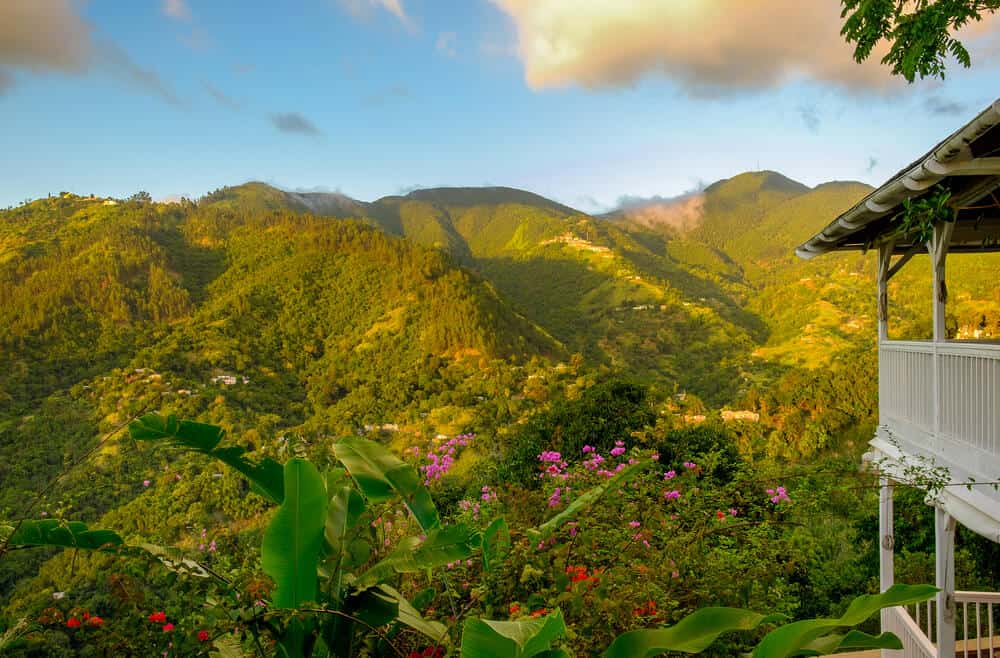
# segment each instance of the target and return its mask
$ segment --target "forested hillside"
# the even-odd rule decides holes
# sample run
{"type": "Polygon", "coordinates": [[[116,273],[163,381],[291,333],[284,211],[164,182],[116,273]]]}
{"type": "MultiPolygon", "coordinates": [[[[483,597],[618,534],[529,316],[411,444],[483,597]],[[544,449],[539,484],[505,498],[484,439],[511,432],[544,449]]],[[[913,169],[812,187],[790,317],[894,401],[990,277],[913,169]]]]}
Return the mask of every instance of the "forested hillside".
{"type": "MultiPolygon", "coordinates": [[[[203,626],[251,651],[251,638],[277,637],[256,615],[271,599],[271,582],[261,575],[261,534],[271,515],[268,501],[239,474],[200,455],[150,446],[122,429],[144,413],[160,412],[219,426],[228,434],[222,456],[286,462],[297,456],[332,466],[336,437],[365,435],[406,460],[433,496],[443,518],[487,530],[503,514],[512,540],[506,556],[492,567],[449,561],[456,580],[440,590],[410,575],[394,581],[425,616],[453,625],[459,608],[494,618],[541,616],[559,605],[578,631],[570,642],[579,655],[593,655],[620,631],[677,619],[706,602],[779,610],[796,617],[838,613],[845,596],[870,589],[878,579],[872,559],[873,490],[856,465],[876,419],[873,255],[850,253],[803,263],[791,250],[869,191],[859,183],[829,183],[811,189],[773,172],[755,172],[717,183],[684,202],[685,222],[665,221],[669,206],[638,218],[631,209],[596,218],[530,193],[507,188],[440,188],[363,203],[337,194],[289,193],[257,182],[218,190],[196,201],[153,203],[144,194],[120,201],[63,194],[0,211],[0,519],[66,518],[114,528],[132,545],[174,546],[185,556],[211,567],[227,584],[219,591],[138,557],[0,550],[0,628],[30,624],[17,655],[208,654],[192,633],[203,626]],[[597,506],[583,491],[641,462],[653,469],[597,506]],[[90,642],[64,625],[86,608],[109,620],[105,635],[90,642]],[[587,511],[548,540],[532,533],[583,495],[587,511]],[[147,616],[163,610],[191,631],[168,648],[147,616]]],[[[949,262],[953,329],[1000,320],[1000,300],[987,257],[968,256],[949,262]]],[[[927,330],[929,272],[918,256],[891,285],[893,332],[913,336],[927,330]]],[[[381,498],[364,516],[349,561],[371,566],[395,547],[408,518],[381,498]]],[[[934,540],[918,517],[927,511],[913,498],[914,525],[898,534],[912,554],[910,580],[923,580],[934,540]]],[[[964,537],[957,557],[979,583],[997,579],[996,567],[964,537]]],[[[423,649],[409,631],[391,639],[407,649],[423,649]]],[[[741,640],[717,649],[721,657],[746,646],[741,640]]]]}

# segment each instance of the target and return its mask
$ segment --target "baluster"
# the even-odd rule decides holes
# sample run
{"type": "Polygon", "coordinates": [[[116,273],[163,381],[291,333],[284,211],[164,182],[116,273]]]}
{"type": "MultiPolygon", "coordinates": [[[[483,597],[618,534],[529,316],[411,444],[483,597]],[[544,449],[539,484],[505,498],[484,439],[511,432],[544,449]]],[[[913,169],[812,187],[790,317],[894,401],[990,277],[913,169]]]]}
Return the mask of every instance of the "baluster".
{"type": "Polygon", "coordinates": [[[963,651],[964,655],[963,658],[968,658],[968,644],[969,640],[968,635],[968,603],[963,601],[963,651]]]}
{"type": "Polygon", "coordinates": [[[976,653],[977,657],[981,655],[981,642],[982,638],[981,627],[981,623],[980,604],[978,601],[975,603],[976,615],[976,631],[977,635],[976,644],[976,653]]]}

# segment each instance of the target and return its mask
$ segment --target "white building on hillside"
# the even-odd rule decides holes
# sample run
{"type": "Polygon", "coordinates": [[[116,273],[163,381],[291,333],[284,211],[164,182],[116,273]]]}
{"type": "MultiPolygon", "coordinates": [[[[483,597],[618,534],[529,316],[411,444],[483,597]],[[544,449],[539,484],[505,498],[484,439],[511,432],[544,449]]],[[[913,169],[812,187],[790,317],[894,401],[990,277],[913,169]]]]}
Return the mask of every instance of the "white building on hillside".
{"type": "MultiPolygon", "coordinates": [[[[970,253],[1000,252],[1000,99],[798,248],[796,253],[804,259],[839,250],[874,250],[878,251],[879,427],[868,456],[880,470],[880,569],[882,590],[894,583],[893,482],[912,482],[915,468],[945,486],[928,501],[935,507],[936,585],[941,591],[929,605],[883,610],[882,628],[901,637],[905,650],[883,652],[884,656],[915,658],[1000,655],[1000,593],[956,591],[954,567],[954,536],[957,523],[995,542],[1000,542],[1000,493],[991,485],[1000,478],[1000,341],[947,340],[945,325],[946,290],[945,261],[970,253]],[[916,253],[929,253],[934,287],[928,291],[927,312],[933,316],[933,341],[889,340],[887,283],[916,253]],[[923,199],[944,201],[941,211],[919,216],[911,211],[908,231],[900,231],[906,224],[906,203],[923,199]],[[937,468],[940,476],[927,472],[928,467],[937,468]],[[953,221],[942,220],[953,211],[953,221]]],[[[1000,258],[997,254],[997,280],[1000,285],[1000,258]]]]}

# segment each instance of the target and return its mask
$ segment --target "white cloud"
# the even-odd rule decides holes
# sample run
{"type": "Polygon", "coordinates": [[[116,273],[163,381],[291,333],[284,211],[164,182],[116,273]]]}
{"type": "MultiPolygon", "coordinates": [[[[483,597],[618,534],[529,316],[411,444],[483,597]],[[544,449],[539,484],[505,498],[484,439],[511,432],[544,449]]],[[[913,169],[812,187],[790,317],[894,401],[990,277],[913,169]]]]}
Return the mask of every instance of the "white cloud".
{"type": "Polygon", "coordinates": [[[190,20],[192,15],[190,9],[185,0],[163,0],[162,10],[165,15],[173,19],[180,20],[190,20]]]}
{"type": "Polygon", "coordinates": [[[435,47],[436,51],[448,57],[455,57],[457,54],[457,34],[453,32],[441,32],[436,40],[435,47]]]}
{"type": "Polygon", "coordinates": [[[387,11],[395,16],[403,25],[409,29],[413,29],[413,22],[406,12],[401,0],[339,0],[340,5],[356,17],[361,18],[366,18],[373,9],[381,9],[387,11]]]}
{"type": "Polygon", "coordinates": [[[710,0],[490,0],[513,19],[518,35],[518,49],[529,85],[535,89],[576,84],[591,88],[626,85],[654,72],[672,78],[691,94],[702,95],[774,87],[795,79],[812,79],[850,89],[884,91],[899,84],[880,63],[878,53],[862,65],[854,63],[851,46],[840,36],[840,4],[831,0],[764,0],[728,2],[710,0]]]}

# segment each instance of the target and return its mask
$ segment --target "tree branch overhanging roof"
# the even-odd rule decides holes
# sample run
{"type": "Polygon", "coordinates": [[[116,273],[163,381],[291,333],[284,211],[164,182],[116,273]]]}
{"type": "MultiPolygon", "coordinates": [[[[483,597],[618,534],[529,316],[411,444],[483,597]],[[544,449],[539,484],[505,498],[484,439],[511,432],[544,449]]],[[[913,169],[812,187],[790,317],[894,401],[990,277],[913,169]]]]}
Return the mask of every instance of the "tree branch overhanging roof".
{"type": "MultiPolygon", "coordinates": [[[[1000,142],[1000,98],[964,126],[942,141],[926,154],[905,168],[798,248],[795,253],[804,260],[831,251],[864,250],[897,230],[892,220],[901,214],[906,199],[916,200],[939,186],[949,188],[953,204],[958,210],[956,227],[950,251],[998,251],[1000,246],[992,244],[992,236],[1000,237],[1000,142]]],[[[903,239],[896,242],[895,253],[905,253],[916,247],[903,239]]]]}

